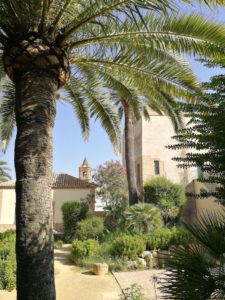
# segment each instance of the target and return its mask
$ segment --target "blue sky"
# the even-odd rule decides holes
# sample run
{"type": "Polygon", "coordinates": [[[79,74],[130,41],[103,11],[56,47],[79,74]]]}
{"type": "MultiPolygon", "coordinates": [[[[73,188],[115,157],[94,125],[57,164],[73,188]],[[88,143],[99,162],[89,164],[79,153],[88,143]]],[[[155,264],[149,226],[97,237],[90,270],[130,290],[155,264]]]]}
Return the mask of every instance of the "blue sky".
{"type": "MultiPolygon", "coordinates": [[[[121,160],[121,156],[114,153],[113,148],[108,139],[108,138],[98,122],[92,122],[90,138],[88,142],[84,142],[82,138],[80,128],[72,109],[70,106],[62,103],[57,103],[57,113],[54,131],[54,148],[53,171],[60,172],[64,172],[78,177],[78,168],[85,156],[94,168],[98,165],[108,160],[115,159],[121,160]]],[[[205,81],[215,74],[222,74],[221,70],[217,68],[213,69],[208,69],[192,59],[190,61],[194,71],[200,81],[205,81]]],[[[11,174],[13,178],[15,178],[14,165],[14,149],[15,133],[14,136],[10,143],[8,150],[1,158],[6,161],[12,170],[11,174]]],[[[199,8],[198,11],[203,12],[210,17],[221,22],[225,22],[225,10],[221,8],[213,11],[208,11],[204,8],[199,8]]],[[[182,5],[182,9],[189,13],[193,12],[197,12],[196,8],[185,5],[182,5]]]]}

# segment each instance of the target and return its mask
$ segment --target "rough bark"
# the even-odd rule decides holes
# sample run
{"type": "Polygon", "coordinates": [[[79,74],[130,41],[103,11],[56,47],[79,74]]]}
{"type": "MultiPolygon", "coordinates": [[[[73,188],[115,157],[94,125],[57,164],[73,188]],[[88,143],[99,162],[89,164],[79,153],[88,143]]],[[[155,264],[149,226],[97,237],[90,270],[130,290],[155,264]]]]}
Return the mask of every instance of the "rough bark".
{"type": "Polygon", "coordinates": [[[51,189],[50,183],[52,170],[52,132],[55,116],[55,94],[58,88],[58,81],[54,75],[43,70],[34,70],[21,73],[15,77],[16,95],[16,110],[17,134],[15,148],[16,188],[16,248],[17,270],[17,300],[56,300],[54,278],[53,233],[53,227],[51,189]]]}
{"type": "Polygon", "coordinates": [[[134,136],[133,117],[133,113],[132,108],[127,101],[123,99],[122,102],[121,100],[124,109],[125,121],[125,156],[127,175],[129,194],[129,204],[132,205],[138,203],[138,192],[136,180],[135,163],[134,142],[134,136]]]}

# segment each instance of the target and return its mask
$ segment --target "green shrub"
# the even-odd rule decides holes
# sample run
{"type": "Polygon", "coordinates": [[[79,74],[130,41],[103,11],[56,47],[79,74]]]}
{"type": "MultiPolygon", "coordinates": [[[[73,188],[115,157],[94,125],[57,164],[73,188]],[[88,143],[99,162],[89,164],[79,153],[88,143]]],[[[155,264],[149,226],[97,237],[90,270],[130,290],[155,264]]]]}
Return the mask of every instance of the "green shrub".
{"type": "Polygon", "coordinates": [[[145,249],[145,243],[142,237],[138,236],[125,235],[121,235],[115,239],[112,245],[111,252],[113,256],[126,257],[129,259],[134,259],[138,257],[145,249]]]}
{"type": "Polygon", "coordinates": [[[107,263],[109,267],[109,271],[116,271],[114,272],[124,271],[122,272],[128,271],[128,267],[127,260],[122,258],[106,256],[98,255],[95,256],[82,258],[75,261],[76,265],[83,267],[87,269],[91,269],[92,268],[94,263],[98,262],[99,263],[107,263]]]}
{"type": "Polygon", "coordinates": [[[149,204],[136,204],[126,209],[125,213],[124,213],[126,221],[125,222],[125,226],[127,230],[131,233],[136,234],[143,234],[148,233],[162,226],[162,219],[161,214],[159,210],[156,206],[149,204]]]}
{"type": "Polygon", "coordinates": [[[74,240],[72,243],[71,256],[74,261],[75,262],[80,259],[86,258],[87,257],[91,257],[97,255],[100,251],[100,246],[98,242],[99,241],[89,239],[84,241],[74,240]]]}
{"type": "Polygon", "coordinates": [[[74,201],[70,201],[64,203],[61,208],[63,216],[64,230],[65,240],[69,242],[70,241],[74,239],[76,230],[77,228],[77,223],[87,218],[88,212],[89,209],[87,204],[74,201]]]}
{"type": "Polygon", "coordinates": [[[15,230],[7,230],[7,231],[0,233],[0,241],[4,241],[2,240],[6,241],[4,242],[15,241],[15,230]]]}
{"type": "Polygon", "coordinates": [[[143,289],[140,285],[136,284],[132,284],[130,288],[126,288],[123,293],[122,295],[121,293],[119,300],[152,300],[150,299],[145,297],[144,292],[143,294],[143,289]]]}
{"type": "Polygon", "coordinates": [[[63,244],[63,241],[59,240],[58,240],[54,242],[54,247],[55,249],[59,249],[62,248],[63,244]]]}
{"type": "Polygon", "coordinates": [[[0,233],[0,290],[2,289],[6,289],[10,291],[14,289],[16,285],[16,267],[15,246],[15,231],[10,230],[3,233],[0,233]]]}
{"type": "Polygon", "coordinates": [[[128,203],[124,198],[124,200],[119,202],[119,203],[109,205],[105,208],[106,210],[104,218],[104,226],[108,232],[125,232],[125,225],[124,227],[125,221],[125,217],[124,213],[128,205],[128,203]]]}
{"type": "Polygon", "coordinates": [[[99,217],[94,217],[77,223],[76,236],[76,238],[80,240],[95,239],[101,239],[103,234],[104,227],[103,223],[103,219],[99,217]]]}
{"type": "Polygon", "coordinates": [[[189,232],[186,230],[182,228],[178,227],[174,227],[171,229],[167,228],[163,228],[155,231],[150,235],[146,236],[146,246],[147,250],[159,249],[164,250],[168,250],[170,246],[185,245],[191,242],[192,238],[189,232]]]}
{"type": "Polygon", "coordinates": [[[158,206],[160,210],[165,224],[177,222],[179,213],[180,213],[180,209],[184,204],[186,202],[186,198],[184,186],[180,184],[175,184],[169,180],[164,177],[155,177],[145,182],[144,187],[144,201],[147,203],[151,203],[158,206]]]}

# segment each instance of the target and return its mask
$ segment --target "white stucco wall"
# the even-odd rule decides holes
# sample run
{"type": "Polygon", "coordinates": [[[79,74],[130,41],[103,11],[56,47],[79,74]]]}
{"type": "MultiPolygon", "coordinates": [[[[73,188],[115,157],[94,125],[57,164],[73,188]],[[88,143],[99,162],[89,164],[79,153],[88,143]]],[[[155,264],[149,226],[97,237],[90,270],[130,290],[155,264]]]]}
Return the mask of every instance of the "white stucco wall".
{"type": "MultiPolygon", "coordinates": [[[[91,193],[90,189],[54,189],[53,191],[52,189],[52,194],[54,214],[54,223],[63,223],[62,218],[61,207],[64,202],[69,201],[81,201],[79,200],[84,199],[91,193]]],[[[0,191],[0,225],[16,224],[15,223],[15,201],[16,203],[15,190],[13,189],[3,189],[1,190],[0,191]]]]}
{"type": "Polygon", "coordinates": [[[15,224],[15,204],[16,200],[15,191],[14,189],[2,189],[1,191],[0,189],[1,197],[0,203],[1,201],[0,210],[0,224],[4,224],[6,225],[11,224],[15,224]]]}
{"type": "Polygon", "coordinates": [[[71,201],[81,201],[79,200],[84,199],[90,194],[90,190],[88,189],[53,189],[52,192],[54,214],[54,223],[63,223],[61,208],[64,202],[71,201]]]}

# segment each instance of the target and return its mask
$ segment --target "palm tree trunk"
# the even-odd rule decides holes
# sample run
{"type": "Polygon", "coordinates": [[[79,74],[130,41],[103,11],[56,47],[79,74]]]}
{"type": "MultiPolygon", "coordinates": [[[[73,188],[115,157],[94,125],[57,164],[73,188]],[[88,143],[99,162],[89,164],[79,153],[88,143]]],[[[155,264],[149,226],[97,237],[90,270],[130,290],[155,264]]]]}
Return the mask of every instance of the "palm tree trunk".
{"type": "Polygon", "coordinates": [[[127,177],[129,193],[129,204],[132,205],[138,203],[138,193],[136,180],[135,163],[134,142],[134,138],[133,117],[133,113],[132,108],[129,104],[125,99],[122,99],[121,102],[123,106],[124,110],[125,120],[125,159],[126,163],[127,177]]]}
{"type": "Polygon", "coordinates": [[[52,205],[51,192],[52,152],[52,132],[55,116],[55,94],[58,88],[58,82],[53,75],[44,71],[39,71],[38,70],[25,72],[16,76],[15,80],[16,90],[16,110],[17,134],[15,148],[16,188],[16,248],[17,270],[17,300],[52,300],[56,299],[55,292],[54,275],[53,230],[52,205]]]}

